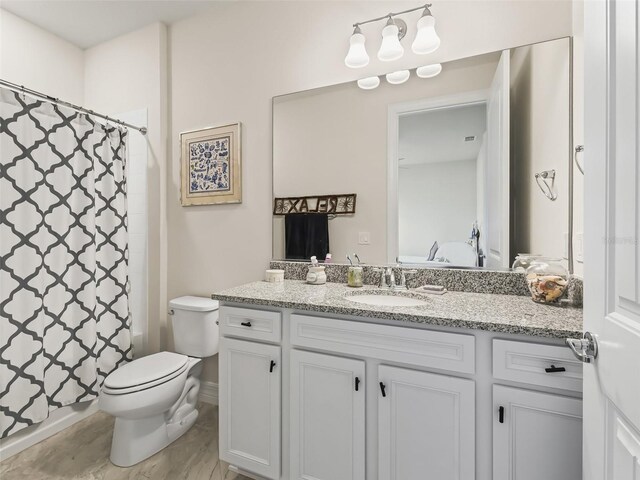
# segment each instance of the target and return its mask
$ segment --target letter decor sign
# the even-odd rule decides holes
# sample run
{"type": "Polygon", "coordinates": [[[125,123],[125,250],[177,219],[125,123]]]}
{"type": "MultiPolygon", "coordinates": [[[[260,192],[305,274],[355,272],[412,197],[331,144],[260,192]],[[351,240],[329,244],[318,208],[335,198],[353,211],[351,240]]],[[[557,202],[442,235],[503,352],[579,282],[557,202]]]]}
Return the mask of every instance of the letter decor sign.
{"type": "Polygon", "coordinates": [[[312,196],[297,197],[275,198],[273,215],[281,215],[301,213],[324,213],[334,215],[354,214],[356,206],[356,194],[345,194],[341,195],[334,195],[312,196]]]}

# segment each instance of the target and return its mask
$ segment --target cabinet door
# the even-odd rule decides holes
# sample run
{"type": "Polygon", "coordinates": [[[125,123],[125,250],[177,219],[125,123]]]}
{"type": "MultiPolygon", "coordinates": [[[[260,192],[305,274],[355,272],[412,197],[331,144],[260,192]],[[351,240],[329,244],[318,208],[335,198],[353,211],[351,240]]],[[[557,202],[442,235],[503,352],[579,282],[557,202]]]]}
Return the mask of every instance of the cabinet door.
{"type": "Polygon", "coordinates": [[[302,351],[291,350],[291,382],[290,386],[291,398],[291,479],[336,480],[365,480],[365,395],[364,382],[365,366],[364,361],[302,351]]]}
{"type": "Polygon", "coordinates": [[[494,411],[493,444],[493,480],[580,480],[582,476],[582,401],[574,398],[495,385],[493,389],[494,411]]]}
{"type": "Polygon", "coordinates": [[[379,388],[378,412],[379,480],[419,480],[423,479],[452,480],[472,480],[475,475],[475,383],[470,380],[381,365],[378,371],[379,388]]]}
{"type": "Polygon", "coordinates": [[[239,340],[222,338],[219,355],[219,372],[220,458],[231,464],[270,479],[278,479],[280,475],[280,414],[281,408],[280,347],[239,340]]]}

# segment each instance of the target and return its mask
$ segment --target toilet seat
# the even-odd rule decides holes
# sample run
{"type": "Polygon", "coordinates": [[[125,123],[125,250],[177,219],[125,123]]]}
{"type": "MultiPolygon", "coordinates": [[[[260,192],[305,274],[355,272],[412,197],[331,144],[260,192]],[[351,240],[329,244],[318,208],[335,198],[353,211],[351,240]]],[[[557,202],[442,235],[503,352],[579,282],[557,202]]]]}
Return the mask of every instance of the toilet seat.
{"type": "Polygon", "coordinates": [[[183,374],[188,368],[189,356],[168,352],[160,352],[133,361],[117,369],[107,376],[102,388],[103,392],[112,395],[122,395],[148,389],[167,382],[183,374]]]}

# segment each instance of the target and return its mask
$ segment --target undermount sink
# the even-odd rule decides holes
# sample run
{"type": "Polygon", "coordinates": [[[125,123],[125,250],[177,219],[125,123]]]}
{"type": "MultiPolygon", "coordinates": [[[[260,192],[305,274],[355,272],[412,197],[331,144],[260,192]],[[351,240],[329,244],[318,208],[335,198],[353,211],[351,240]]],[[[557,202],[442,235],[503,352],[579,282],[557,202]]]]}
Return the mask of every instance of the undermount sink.
{"type": "Polygon", "coordinates": [[[359,295],[354,295],[346,297],[349,301],[374,306],[407,307],[414,307],[427,305],[426,301],[412,297],[388,294],[361,294],[359,295]]]}

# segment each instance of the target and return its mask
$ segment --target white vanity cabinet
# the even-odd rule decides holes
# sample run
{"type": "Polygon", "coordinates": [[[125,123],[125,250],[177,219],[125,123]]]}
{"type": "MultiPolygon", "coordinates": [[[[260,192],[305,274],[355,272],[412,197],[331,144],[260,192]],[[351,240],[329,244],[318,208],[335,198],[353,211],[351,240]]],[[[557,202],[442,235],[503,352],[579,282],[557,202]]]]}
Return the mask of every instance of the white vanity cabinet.
{"type": "MultiPolygon", "coordinates": [[[[532,391],[528,388],[516,388],[500,385],[493,385],[494,418],[493,425],[493,480],[580,480],[582,476],[582,400],[561,393],[532,391]]],[[[527,385],[580,392],[582,383],[582,365],[566,347],[494,339],[493,344],[493,374],[496,379],[515,380],[527,385]]]]}
{"type": "Polygon", "coordinates": [[[378,403],[378,480],[396,480],[432,478],[442,480],[475,479],[475,383],[471,380],[382,365],[378,369],[380,396],[378,403]]]}
{"type": "Polygon", "coordinates": [[[493,480],[581,480],[582,476],[581,462],[582,438],[582,403],[579,399],[552,394],[496,385],[493,389],[493,398],[495,403],[493,437],[493,480]]]}
{"type": "Polygon", "coordinates": [[[382,320],[350,318],[281,309],[225,305],[221,308],[220,393],[220,457],[251,477],[273,480],[579,480],[581,473],[581,398],[582,366],[558,339],[545,339],[465,329],[430,327],[382,320]]]}
{"type": "Polygon", "coordinates": [[[290,355],[290,434],[291,478],[325,480],[365,480],[365,394],[364,389],[365,361],[297,350],[291,350],[290,355]]]}
{"type": "Polygon", "coordinates": [[[249,341],[226,338],[220,343],[219,360],[219,433],[220,457],[231,464],[270,479],[280,479],[281,421],[281,388],[280,347],[249,341]]]}

